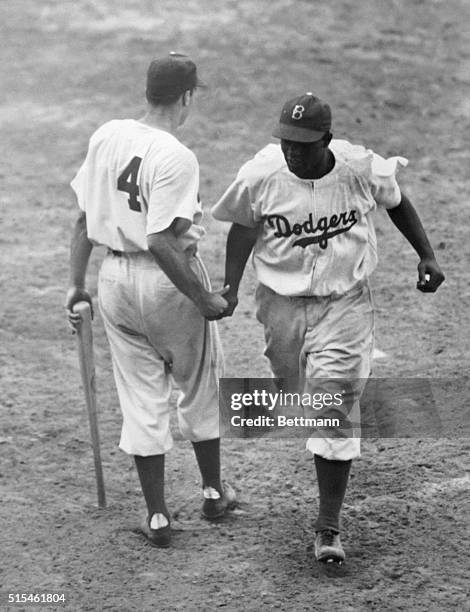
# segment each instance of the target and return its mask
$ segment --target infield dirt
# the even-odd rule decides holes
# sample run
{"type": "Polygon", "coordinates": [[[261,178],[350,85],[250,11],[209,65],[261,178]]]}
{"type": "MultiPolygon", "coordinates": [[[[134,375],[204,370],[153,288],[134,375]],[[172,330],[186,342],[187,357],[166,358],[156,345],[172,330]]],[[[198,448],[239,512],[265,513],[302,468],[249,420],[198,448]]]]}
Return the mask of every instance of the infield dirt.
{"type": "MultiPolygon", "coordinates": [[[[1,548],[0,610],[24,609],[7,603],[9,593],[65,593],[67,604],[48,609],[141,611],[206,610],[430,611],[468,610],[469,456],[469,365],[470,243],[468,239],[469,143],[470,4],[464,0],[319,0],[315,2],[282,0],[162,0],[158,2],[130,0],[23,0],[0,3],[2,122],[1,213],[2,282],[0,434],[1,548]],[[399,180],[421,215],[447,279],[436,295],[424,295],[415,290],[417,257],[385,216],[377,217],[380,263],[372,279],[377,311],[377,347],[384,354],[375,363],[374,376],[431,380],[444,432],[437,438],[365,440],[362,459],[355,462],[344,508],[343,541],[349,559],[339,571],[317,565],[312,556],[312,524],[318,504],[313,464],[301,440],[225,440],[223,454],[225,476],[237,489],[241,506],[223,523],[213,526],[199,519],[200,495],[198,475],[190,447],[175,431],[176,445],[168,457],[167,495],[176,528],[173,547],[165,552],[149,548],[136,532],[144,508],[133,463],[117,449],[121,419],[100,315],[94,325],[102,451],[109,508],[97,510],[91,450],[74,339],[67,330],[62,306],[67,285],[69,235],[77,210],[68,184],[85,153],[90,133],[110,118],[139,117],[144,105],[144,77],[149,58],[174,49],[192,54],[210,88],[197,96],[197,109],[179,136],[199,157],[201,168],[201,195],[206,208],[213,204],[243,162],[270,140],[271,128],[285,99],[309,89],[332,103],[335,136],[364,144],[384,155],[401,154],[411,161],[399,180]]],[[[233,318],[220,323],[229,376],[270,376],[263,352],[262,331],[254,316],[254,278],[250,267],[243,282],[241,302],[233,318]]],[[[225,228],[206,213],[207,235],[200,248],[215,286],[222,284],[225,228]]],[[[96,276],[102,253],[93,254],[89,274],[89,288],[96,297],[96,276]]]]}

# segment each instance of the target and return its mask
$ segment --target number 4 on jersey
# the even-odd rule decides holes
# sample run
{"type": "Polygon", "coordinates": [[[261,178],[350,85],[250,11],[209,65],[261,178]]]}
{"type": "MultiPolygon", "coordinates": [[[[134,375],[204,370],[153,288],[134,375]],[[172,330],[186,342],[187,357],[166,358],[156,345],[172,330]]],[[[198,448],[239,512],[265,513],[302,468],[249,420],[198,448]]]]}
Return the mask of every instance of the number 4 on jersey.
{"type": "Polygon", "coordinates": [[[141,212],[141,204],[138,198],[140,191],[137,183],[139,167],[142,161],[142,158],[135,156],[126,167],[118,178],[117,185],[117,189],[129,193],[128,203],[131,210],[141,212]]]}

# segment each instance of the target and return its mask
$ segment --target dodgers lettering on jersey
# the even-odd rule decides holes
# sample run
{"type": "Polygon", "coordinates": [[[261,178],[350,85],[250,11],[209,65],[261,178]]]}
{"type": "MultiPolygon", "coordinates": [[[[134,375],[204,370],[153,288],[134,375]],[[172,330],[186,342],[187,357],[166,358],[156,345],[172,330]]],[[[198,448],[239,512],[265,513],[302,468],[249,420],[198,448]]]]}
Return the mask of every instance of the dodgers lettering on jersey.
{"type": "Polygon", "coordinates": [[[145,125],[135,120],[113,120],[101,126],[91,137],[86,158],[71,184],[81,209],[86,212],[88,236],[92,242],[120,251],[131,252],[148,250],[146,236],[167,229],[177,217],[176,234],[183,249],[198,242],[205,230],[198,224],[203,214],[198,196],[199,182],[199,166],[194,154],[168,132],[145,125]]]}
{"type": "Polygon", "coordinates": [[[395,176],[398,164],[407,165],[407,159],[400,157],[385,159],[362,147],[342,140],[331,140],[330,147],[335,157],[335,165],[332,171],[320,179],[301,179],[289,171],[279,145],[269,144],[241,168],[236,178],[213,208],[212,213],[216,219],[261,228],[253,252],[253,262],[259,281],[280,295],[297,296],[319,296],[342,295],[369,276],[377,265],[377,246],[372,214],[377,204],[391,209],[400,203],[401,195],[395,176]]]}

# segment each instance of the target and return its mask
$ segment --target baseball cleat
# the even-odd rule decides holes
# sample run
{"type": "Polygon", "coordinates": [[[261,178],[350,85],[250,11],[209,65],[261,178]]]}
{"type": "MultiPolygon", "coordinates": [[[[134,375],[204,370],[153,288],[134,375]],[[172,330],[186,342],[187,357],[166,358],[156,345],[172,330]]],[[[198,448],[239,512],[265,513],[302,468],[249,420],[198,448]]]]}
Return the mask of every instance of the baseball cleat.
{"type": "Polygon", "coordinates": [[[316,532],[315,544],[314,542],[315,554],[317,561],[325,563],[334,562],[341,564],[345,559],[345,553],[341,544],[339,533],[328,529],[316,532]]]}
{"type": "Polygon", "coordinates": [[[201,512],[202,513],[202,517],[208,520],[215,520],[223,517],[226,513],[226,511],[232,509],[236,503],[236,494],[233,488],[228,483],[224,483],[222,496],[214,487],[204,487],[203,492],[204,500],[201,512]]]}
{"type": "Polygon", "coordinates": [[[169,548],[171,541],[171,529],[169,520],[162,514],[154,514],[150,522],[148,517],[145,517],[140,527],[142,533],[150,545],[159,548],[169,548]],[[163,525],[155,528],[151,525],[159,524],[160,526],[163,522],[163,525]]]}

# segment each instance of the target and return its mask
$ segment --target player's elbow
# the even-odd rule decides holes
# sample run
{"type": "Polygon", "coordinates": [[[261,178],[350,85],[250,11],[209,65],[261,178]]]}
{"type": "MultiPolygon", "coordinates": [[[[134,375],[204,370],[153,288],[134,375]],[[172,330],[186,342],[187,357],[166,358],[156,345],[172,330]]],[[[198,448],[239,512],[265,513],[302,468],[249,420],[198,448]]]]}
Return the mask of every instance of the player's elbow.
{"type": "Polygon", "coordinates": [[[87,221],[86,214],[84,211],[80,211],[76,220],[74,228],[74,235],[79,236],[86,236],[88,235],[87,226],[87,221]]]}
{"type": "Polygon", "coordinates": [[[163,230],[163,231],[147,235],[147,245],[149,250],[157,259],[161,259],[167,251],[170,246],[170,238],[168,230],[163,230]]]}
{"type": "Polygon", "coordinates": [[[230,229],[229,234],[231,239],[240,243],[247,244],[253,246],[257,239],[259,231],[259,227],[249,227],[241,225],[237,223],[233,223],[230,229]]]}
{"type": "Polygon", "coordinates": [[[408,197],[402,192],[400,194],[400,200],[398,204],[392,207],[387,207],[387,212],[392,221],[400,220],[403,216],[409,214],[410,211],[414,211],[414,207],[408,197]]]}
{"type": "Polygon", "coordinates": [[[76,220],[76,225],[80,227],[85,227],[86,229],[87,222],[86,218],[86,214],[84,211],[80,210],[76,220]]]}
{"type": "Polygon", "coordinates": [[[160,250],[162,243],[161,236],[160,238],[160,233],[154,233],[156,234],[151,234],[147,236],[147,244],[148,248],[152,253],[157,252],[160,250]]]}

